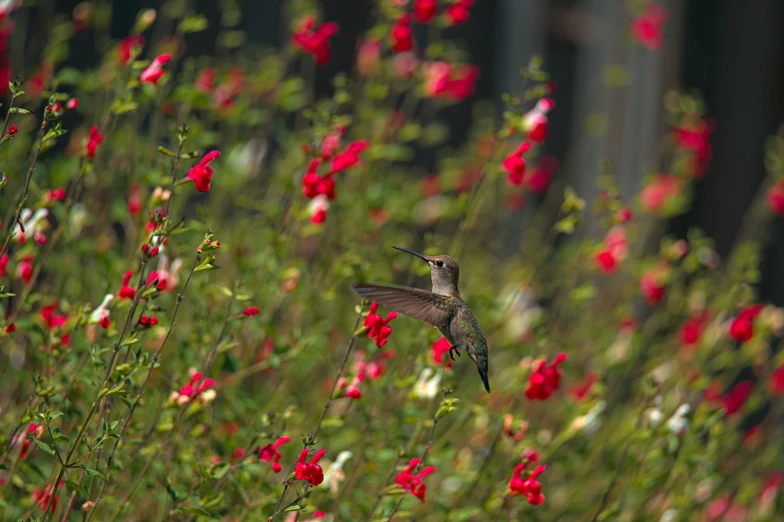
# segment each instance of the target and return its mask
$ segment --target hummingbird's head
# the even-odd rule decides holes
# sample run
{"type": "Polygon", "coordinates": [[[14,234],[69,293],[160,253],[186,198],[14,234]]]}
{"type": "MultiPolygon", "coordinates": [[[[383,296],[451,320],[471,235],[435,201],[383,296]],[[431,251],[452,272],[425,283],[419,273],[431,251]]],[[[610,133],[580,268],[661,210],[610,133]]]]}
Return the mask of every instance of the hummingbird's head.
{"type": "Polygon", "coordinates": [[[438,294],[445,295],[459,296],[458,286],[459,276],[459,267],[457,262],[451,257],[447,255],[426,256],[398,247],[392,247],[418,257],[429,264],[433,288],[433,292],[438,294]]]}

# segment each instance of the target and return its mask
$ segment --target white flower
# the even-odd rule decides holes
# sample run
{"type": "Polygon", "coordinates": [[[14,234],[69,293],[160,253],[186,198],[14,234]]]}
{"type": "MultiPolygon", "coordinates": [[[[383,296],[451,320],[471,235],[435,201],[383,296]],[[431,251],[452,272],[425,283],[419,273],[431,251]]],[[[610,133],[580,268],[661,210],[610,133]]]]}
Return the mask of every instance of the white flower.
{"type": "Polygon", "coordinates": [[[115,296],[111,294],[106,294],[101,304],[91,313],[89,323],[96,323],[100,322],[103,318],[108,317],[109,313],[107,309],[108,305],[115,296]]]}
{"type": "Polygon", "coordinates": [[[686,416],[690,411],[690,406],[687,404],[683,404],[677,408],[677,409],[670,419],[667,422],[667,428],[671,433],[679,434],[689,426],[689,422],[686,416]]]}
{"type": "Polygon", "coordinates": [[[433,375],[433,370],[430,368],[425,368],[422,372],[417,382],[414,387],[413,392],[414,396],[421,398],[432,399],[438,394],[440,382],[442,377],[441,369],[433,375]]]}
{"type": "Polygon", "coordinates": [[[324,475],[324,480],[328,485],[332,492],[337,492],[340,484],[345,478],[345,475],[343,471],[343,467],[346,461],[353,456],[353,453],[349,451],[342,451],[337,457],[337,458],[327,469],[324,475]]]}
{"type": "Polygon", "coordinates": [[[15,226],[13,234],[18,239],[20,243],[24,242],[26,237],[32,237],[36,232],[40,232],[44,230],[48,227],[48,222],[46,219],[49,214],[49,210],[45,208],[39,209],[34,213],[30,208],[26,208],[20,213],[19,220],[23,224],[20,226],[18,222],[15,226]],[[24,232],[21,231],[23,227],[24,232]]]}

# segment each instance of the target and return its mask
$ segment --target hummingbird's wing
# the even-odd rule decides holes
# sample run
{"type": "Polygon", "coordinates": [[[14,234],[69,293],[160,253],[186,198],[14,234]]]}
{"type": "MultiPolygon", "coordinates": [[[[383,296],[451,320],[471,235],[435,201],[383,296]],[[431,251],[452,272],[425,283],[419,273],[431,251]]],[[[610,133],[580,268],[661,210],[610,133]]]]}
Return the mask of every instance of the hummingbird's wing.
{"type": "Polygon", "coordinates": [[[391,285],[357,283],[353,285],[354,290],[363,298],[370,301],[374,301],[397,312],[428,323],[436,327],[444,325],[450,318],[450,311],[455,307],[451,297],[436,294],[421,289],[391,285]]]}

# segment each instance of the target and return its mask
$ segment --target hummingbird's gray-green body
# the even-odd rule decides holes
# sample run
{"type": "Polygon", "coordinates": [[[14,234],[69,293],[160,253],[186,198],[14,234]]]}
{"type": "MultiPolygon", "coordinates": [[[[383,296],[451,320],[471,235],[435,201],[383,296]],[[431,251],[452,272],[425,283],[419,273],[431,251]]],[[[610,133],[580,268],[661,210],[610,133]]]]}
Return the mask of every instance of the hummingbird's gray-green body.
{"type": "Polygon", "coordinates": [[[460,295],[458,290],[459,270],[457,262],[449,256],[440,255],[427,257],[398,247],[393,248],[412,254],[426,261],[430,265],[433,288],[432,292],[419,289],[392,285],[366,284],[355,284],[354,289],[363,298],[377,302],[395,311],[426,322],[438,328],[451,345],[450,358],[453,350],[459,355],[461,349],[466,351],[477,367],[486,390],[490,392],[488,377],[488,348],[484,334],[476,318],[460,295]]]}

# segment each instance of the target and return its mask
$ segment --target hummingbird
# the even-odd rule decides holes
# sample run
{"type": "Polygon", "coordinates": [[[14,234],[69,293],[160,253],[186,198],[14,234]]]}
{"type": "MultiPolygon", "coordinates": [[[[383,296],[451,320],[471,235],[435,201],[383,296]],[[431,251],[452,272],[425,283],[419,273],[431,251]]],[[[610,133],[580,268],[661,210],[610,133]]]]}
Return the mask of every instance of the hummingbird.
{"type": "Polygon", "coordinates": [[[465,350],[476,365],[486,390],[490,392],[488,377],[488,348],[484,334],[475,316],[460,295],[458,288],[459,266],[455,259],[447,255],[426,256],[403,248],[392,246],[396,249],[417,257],[429,264],[432,281],[432,293],[422,289],[393,285],[362,283],[356,283],[352,286],[358,295],[370,301],[375,301],[397,312],[425,322],[438,328],[451,345],[449,352],[450,358],[454,361],[454,355],[460,356],[460,350],[465,350]]]}

